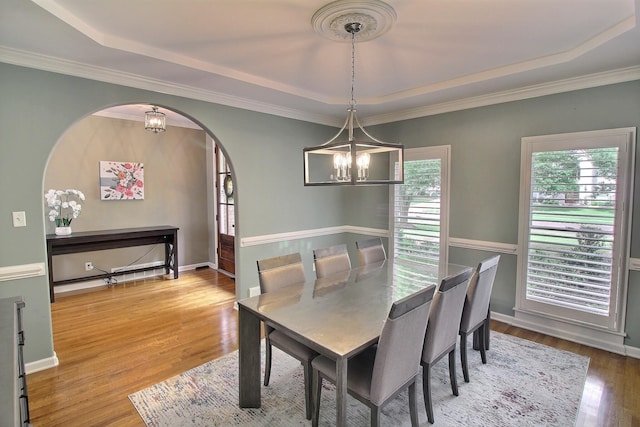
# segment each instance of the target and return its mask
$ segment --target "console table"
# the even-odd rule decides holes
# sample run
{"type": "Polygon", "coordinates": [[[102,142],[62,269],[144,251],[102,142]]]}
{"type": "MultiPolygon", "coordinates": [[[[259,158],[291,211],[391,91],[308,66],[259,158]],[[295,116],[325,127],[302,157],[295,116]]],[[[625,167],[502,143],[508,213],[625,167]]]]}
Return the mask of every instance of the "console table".
{"type": "MultiPolygon", "coordinates": [[[[114,273],[105,273],[77,278],[54,281],[52,256],[128,247],[161,244],[165,244],[165,261],[163,265],[167,274],[173,269],[174,278],[178,278],[178,238],[177,233],[179,228],[171,226],[155,226],[149,227],[77,232],[67,236],[61,236],[50,234],[46,236],[48,269],[51,302],[55,302],[54,289],[55,285],[71,283],[109,277],[114,273]]],[[[127,270],[128,273],[155,269],[159,266],[153,266],[127,270]]]]}

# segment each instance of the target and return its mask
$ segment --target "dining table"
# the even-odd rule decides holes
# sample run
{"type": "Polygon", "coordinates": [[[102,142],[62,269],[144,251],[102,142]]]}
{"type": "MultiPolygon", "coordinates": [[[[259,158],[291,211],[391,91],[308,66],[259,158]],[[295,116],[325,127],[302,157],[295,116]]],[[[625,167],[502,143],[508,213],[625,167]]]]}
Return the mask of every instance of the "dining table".
{"type": "Polygon", "coordinates": [[[380,263],[370,264],[330,276],[292,285],[278,290],[244,299],[238,301],[239,343],[239,407],[244,408],[259,408],[261,404],[261,322],[266,322],[319,353],[336,361],[336,426],[346,425],[348,359],[352,357],[378,341],[383,326],[393,302],[412,294],[426,287],[437,286],[444,277],[461,272],[469,267],[457,264],[429,265],[399,260],[386,260],[380,263]]]}

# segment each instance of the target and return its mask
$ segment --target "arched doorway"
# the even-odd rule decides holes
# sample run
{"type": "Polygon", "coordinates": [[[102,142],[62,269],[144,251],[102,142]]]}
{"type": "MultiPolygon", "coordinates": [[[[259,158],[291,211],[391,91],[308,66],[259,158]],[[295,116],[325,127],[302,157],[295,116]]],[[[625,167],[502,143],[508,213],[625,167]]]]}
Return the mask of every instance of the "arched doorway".
{"type": "MultiPolygon", "coordinates": [[[[44,189],[81,187],[87,198],[81,216],[73,222],[73,230],[80,231],[134,227],[163,224],[179,227],[180,250],[178,263],[182,269],[193,269],[205,266],[219,268],[218,227],[215,220],[220,193],[215,190],[220,187],[215,151],[221,151],[213,135],[187,116],[161,106],[158,110],[166,114],[167,132],[152,133],[144,130],[144,113],[152,108],[150,104],[130,104],[105,109],[79,120],[61,137],[51,154],[44,178],[44,189]],[[108,161],[136,162],[144,165],[144,180],[145,192],[143,200],[102,200],[100,194],[99,162],[108,161]],[[78,159],[79,165],[69,165],[69,159],[78,159]]],[[[132,266],[148,265],[153,267],[163,249],[157,248],[147,253],[131,250],[121,250],[103,256],[99,254],[73,254],[56,261],[56,272],[69,277],[81,277],[92,276],[85,269],[85,264],[90,261],[97,270],[122,272],[121,280],[135,280],[142,276],[127,276],[126,271],[132,266]]],[[[105,285],[99,281],[78,282],[68,290],[105,285]]],[[[235,267],[226,260],[225,271],[233,273],[235,267]]],[[[225,172],[231,177],[231,164],[225,159],[225,172]]],[[[47,234],[52,232],[51,224],[47,224],[47,234]]],[[[150,270],[146,275],[153,275],[155,270],[150,270]]]]}

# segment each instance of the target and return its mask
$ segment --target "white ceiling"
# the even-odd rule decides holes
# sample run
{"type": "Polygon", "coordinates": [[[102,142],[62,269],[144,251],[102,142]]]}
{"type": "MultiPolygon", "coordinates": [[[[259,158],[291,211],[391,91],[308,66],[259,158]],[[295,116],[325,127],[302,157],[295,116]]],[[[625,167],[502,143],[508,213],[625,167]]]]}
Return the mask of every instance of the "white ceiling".
{"type": "MultiPolygon", "coordinates": [[[[0,61],[220,103],[324,124],[341,125],[346,115],[351,89],[351,44],[332,41],[315,32],[311,20],[316,11],[330,2],[323,0],[0,0],[0,61]]],[[[392,29],[376,39],[356,44],[356,73],[355,96],[361,120],[367,125],[616,82],[640,79],[640,31],[638,19],[640,0],[387,0],[398,16],[392,29]]],[[[372,0],[352,0],[362,5],[372,0]]]]}

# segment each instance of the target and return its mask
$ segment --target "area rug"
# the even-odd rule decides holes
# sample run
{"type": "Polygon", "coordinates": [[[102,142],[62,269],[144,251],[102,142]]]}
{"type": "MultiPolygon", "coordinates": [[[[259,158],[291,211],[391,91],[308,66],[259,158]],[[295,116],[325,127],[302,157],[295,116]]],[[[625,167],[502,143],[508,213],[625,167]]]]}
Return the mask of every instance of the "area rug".
{"type": "MultiPolygon", "coordinates": [[[[459,397],[453,396],[450,389],[447,358],[442,359],[433,367],[432,386],[435,426],[574,426],[589,363],[589,358],[492,331],[491,344],[486,365],[481,364],[479,352],[469,350],[470,383],[464,383],[458,356],[456,368],[458,376],[459,397]]],[[[302,367],[296,360],[274,348],[270,386],[262,388],[262,406],[258,409],[239,409],[238,404],[238,359],[236,351],[133,394],[129,398],[148,427],[203,426],[307,426],[311,424],[305,417],[302,367]]],[[[410,426],[408,395],[406,391],[382,409],[381,424],[388,426],[410,426]]],[[[320,426],[335,426],[335,389],[328,383],[323,389],[320,412],[320,426]]],[[[368,408],[349,395],[347,413],[349,426],[370,426],[368,408]]],[[[420,425],[431,426],[427,421],[420,385],[418,396],[420,425]]]]}

